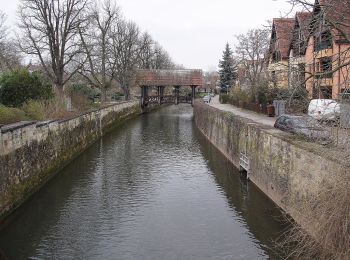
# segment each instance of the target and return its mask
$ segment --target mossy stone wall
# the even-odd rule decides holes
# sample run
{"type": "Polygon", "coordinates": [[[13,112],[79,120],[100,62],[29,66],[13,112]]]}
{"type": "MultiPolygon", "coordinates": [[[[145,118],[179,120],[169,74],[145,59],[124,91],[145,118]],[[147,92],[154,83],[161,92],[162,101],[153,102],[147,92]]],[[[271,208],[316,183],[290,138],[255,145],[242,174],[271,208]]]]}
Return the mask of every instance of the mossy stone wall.
{"type": "MultiPolygon", "coordinates": [[[[293,137],[292,135],[273,128],[262,125],[248,119],[237,116],[231,113],[222,111],[198,101],[194,105],[194,114],[195,122],[200,131],[206,136],[211,143],[215,146],[237,167],[239,167],[239,156],[241,152],[246,154],[250,160],[250,169],[249,176],[250,180],[266,194],[279,206],[295,220],[303,226],[303,212],[300,211],[302,204],[312,196],[320,193],[320,190],[330,186],[336,181],[341,179],[341,177],[349,167],[349,163],[343,160],[339,160],[336,156],[331,156],[331,150],[321,145],[304,141],[293,137]]],[[[309,227],[303,227],[312,233],[309,227]]]]}
{"type": "Polygon", "coordinates": [[[93,111],[72,119],[61,121],[56,121],[44,123],[41,122],[37,123],[25,124],[21,127],[3,128],[0,132],[0,220],[4,218],[32,194],[45,184],[48,179],[80,153],[99,138],[105,133],[130,118],[141,114],[141,110],[138,102],[122,102],[99,110],[93,111]]]}

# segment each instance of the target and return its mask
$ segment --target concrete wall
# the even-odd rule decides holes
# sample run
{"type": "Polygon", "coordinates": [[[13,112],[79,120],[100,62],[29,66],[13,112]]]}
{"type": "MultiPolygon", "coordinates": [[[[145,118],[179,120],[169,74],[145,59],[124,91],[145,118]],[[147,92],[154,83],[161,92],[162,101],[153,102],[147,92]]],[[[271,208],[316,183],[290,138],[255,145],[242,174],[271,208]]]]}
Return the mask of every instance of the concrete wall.
{"type": "MultiPolygon", "coordinates": [[[[296,139],[289,134],[270,127],[263,126],[247,119],[236,116],[231,113],[222,111],[204,104],[200,102],[196,102],[194,106],[194,115],[196,124],[202,133],[234,164],[239,168],[239,153],[242,152],[247,154],[251,164],[251,169],[249,175],[251,181],[255,184],[277,204],[285,211],[291,215],[297,222],[303,226],[303,213],[299,210],[302,204],[307,198],[316,194],[323,188],[337,180],[339,176],[344,173],[344,169],[348,169],[350,165],[344,165],[341,158],[332,157],[330,151],[320,145],[296,139]]],[[[304,227],[312,234],[312,227],[304,227]]]]}
{"type": "Polygon", "coordinates": [[[137,102],[125,102],[116,104],[96,111],[90,112],[75,118],[63,121],[43,122],[31,122],[11,125],[1,127],[0,136],[0,220],[2,219],[45,183],[51,176],[101,136],[107,131],[129,118],[137,115],[141,113],[138,100],[137,102]]]}

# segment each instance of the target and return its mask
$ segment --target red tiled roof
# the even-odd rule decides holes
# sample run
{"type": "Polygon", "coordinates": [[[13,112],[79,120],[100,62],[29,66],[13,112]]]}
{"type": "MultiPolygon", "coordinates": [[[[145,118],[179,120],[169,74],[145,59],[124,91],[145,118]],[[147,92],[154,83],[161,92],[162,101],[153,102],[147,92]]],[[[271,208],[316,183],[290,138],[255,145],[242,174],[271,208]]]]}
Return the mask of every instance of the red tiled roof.
{"type": "Polygon", "coordinates": [[[303,49],[302,49],[300,54],[303,54],[306,49],[308,40],[311,34],[312,30],[311,31],[312,12],[297,12],[295,16],[295,25],[293,31],[293,37],[291,42],[289,51],[300,44],[304,45],[303,46],[303,49]],[[301,39],[300,40],[299,35],[297,32],[298,27],[299,28],[300,28],[303,38],[301,39]]]}
{"type": "Polygon", "coordinates": [[[301,28],[303,35],[306,38],[304,39],[308,39],[310,35],[310,23],[312,19],[312,13],[310,12],[297,12],[296,15],[296,20],[298,23],[300,28],[301,28]]]}
{"type": "Polygon", "coordinates": [[[314,9],[315,11],[317,6],[319,2],[319,6],[324,13],[327,21],[330,22],[332,27],[337,29],[332,31],[335,37],[335,40],[344,39],[350,41],[350,0],[316,0],[314,9]]]}
{"type": "Polygon", "coordinates": [[[203,79],[201,70],[137,70],[137,84],[140,86],[144,85],[147,86],[193,86],[191,85],[199,86],[203,86],[203,79]]]}
{"type": "Polygon", "coordinates": [[[293,30],[295,22],[295,18],[274,18],[273,21],[273,30],[275,30],[276,36],[276,44],[275,48],[279,50],[281,54],[282,59],[284,59],[288,58],[290,44],[292,39],[293,34],[293,30]]]}

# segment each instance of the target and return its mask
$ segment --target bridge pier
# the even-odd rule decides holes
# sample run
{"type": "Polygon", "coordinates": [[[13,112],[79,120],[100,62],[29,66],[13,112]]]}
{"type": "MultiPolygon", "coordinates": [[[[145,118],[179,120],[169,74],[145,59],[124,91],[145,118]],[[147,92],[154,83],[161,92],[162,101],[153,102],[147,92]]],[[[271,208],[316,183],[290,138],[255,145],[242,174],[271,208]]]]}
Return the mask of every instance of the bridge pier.
{"type": "Polygon", "coordinates": [[[143,108],[147,106],[148,105],[147,101],[148,95],[148,91],[149,87],[144,85],[142,86],[141,87],[141,107],[143,108]]]}
{"type": "Polygon", "coordinates": [[[175,105],[178,105],[179,103],[180,88],[182,86],[175,86],[175,105]]]}
{"type": "Polygon", "coordinates": [[[191,99],[192,97],[191,104],[193,107],[195,96],[195,90],[197,86],[192,85],[191,88],[192,92],[191,99]]]}
{"type": "Polygon", "coordinates": [[[162,86],[158,86],[158,104],[161,105],[163,101],[164,93],[164,88],[166,87],[162,86]]]}

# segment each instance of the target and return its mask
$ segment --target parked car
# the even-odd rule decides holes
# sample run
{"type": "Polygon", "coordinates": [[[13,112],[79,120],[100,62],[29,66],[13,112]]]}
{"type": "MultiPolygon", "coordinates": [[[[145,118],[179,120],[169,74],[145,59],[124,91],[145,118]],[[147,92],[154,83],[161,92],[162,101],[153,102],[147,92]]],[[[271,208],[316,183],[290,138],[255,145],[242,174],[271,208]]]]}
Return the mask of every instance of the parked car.
{"type": "Polygon", "coordinates": [[[339,119],[340,115],[340,104],[337,102],[331,99],[314,99],[310,101],[308,109],[308,115],[318,120],[325,121],[336,121],[339,119]]]}
{"type": "Polygon", "coordinates": [[[274,125],[274,127],[284,131],[303,136],[310,140],[322,141],[323,144],[330,143],[332,140],[330,134],[325,128],[321,126],[317,120],[313,118],[308,116],[287,115],[283,115],[278,117],[274,125]]]}
{"type": "Polygon", "coordinates": [[[211,99],[211,96],[209,95],[207,95],[203,97],[203,101],[206,103],[210,103],[211,99]]]}

